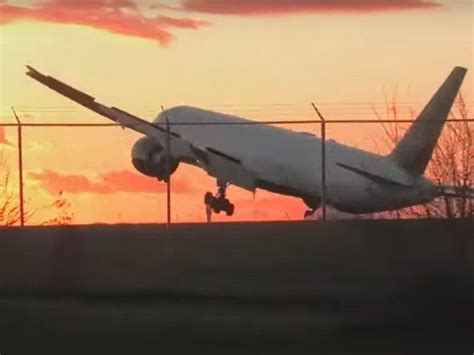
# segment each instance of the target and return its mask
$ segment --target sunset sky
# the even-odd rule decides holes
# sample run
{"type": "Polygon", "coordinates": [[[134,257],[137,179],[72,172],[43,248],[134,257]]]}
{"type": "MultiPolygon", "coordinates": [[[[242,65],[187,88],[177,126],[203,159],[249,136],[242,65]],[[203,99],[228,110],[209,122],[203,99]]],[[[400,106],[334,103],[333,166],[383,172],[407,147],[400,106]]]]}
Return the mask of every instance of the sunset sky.
{"type": "MultiPolygon", "coordinates": [[[[237,114],[258,120],[297,119],[315,118],[308,103],[316,100],[327,119],[348,118],[375,118],[371,106],[383,111],[384,94],[391,95],[397,87],[397,100],[407,116],[410,108],[417,112],[456,64],[470,69],[462,89],[469,106],[473,111],[473,40],[474,6],[471,0],[206,0],[0,0],[0,123],[15,122],[10,107],[15,106],[23,122],[83,122],[102,123],[106,121],[45,88],[24,75],[26,64],[69,83],[92,95],[105,104],[114,105],[149,120],[154,118],[162,105],[166,107],[185,104],[237,114]]],[[[135,172],[130,162],[130,149],[139,134],[114,128],[25,128],[25,184],[32,208],[39,208],[61,194],[69,201],[77,223],[153,222],[165,219],[165,186],[135,172]]],[[[207,190],[215,190],[213,180],[197,169],[181,166],[173,179],[173,220],[194,221],[204,219],[202,197],[207,190]]],[[[228,193],[237,206],[235,220],[300,218],[305,209],[304,203],[295,199],[278,197],[259,191],[256,196],[232,187],[228,193]]],[[[366,149],[373,149],[377,125],[329,127],[330,137],[366,149]]],[[[9,165],[13,181],[17,178],[16,166],[17,142],[15,128],[0,128],[0,147],[9,165]]],[[[318,132],[317,127],[294,126],[294,129],[318,132]]],[[[37,216],[38,221],[49,213],[45,210],[37,216]]],[[[16,191],[18,186],[12,183],[11,190],[16,191]]]]}

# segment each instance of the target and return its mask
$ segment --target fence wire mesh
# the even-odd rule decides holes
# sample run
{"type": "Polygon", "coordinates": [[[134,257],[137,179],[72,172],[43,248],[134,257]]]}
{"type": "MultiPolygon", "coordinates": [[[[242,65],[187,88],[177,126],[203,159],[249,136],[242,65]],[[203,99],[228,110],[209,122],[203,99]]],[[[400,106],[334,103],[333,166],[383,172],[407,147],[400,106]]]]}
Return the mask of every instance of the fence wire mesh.
{"type": "MultiPolygon", "coordinates": [[[[131,165],[130,150],[140,135],[128,129],[124,130],[114,123],[91,123],[93,116],[77,117],[77,110],[65,108],[25,108],[17,107],[19,121],[0,122],[0,188],[2,192],[0,203],[0,225],[79,224],[108,223],[166,223],[169,215],[171,223],[206,222],[209,217],[203,201],[205,192],[216,192],[216,181],[201,169],[182,163],[172,177],[168,196],[166,183],[142,175],[131,165]]],[[[404,116],[385,105],[352,104],[349,109],[355,118],[345,118],[347,112],[322,105],[320,109],[326,118],[325,131],[326,142],[332,140],[368,151],[383,154],[387,153],[413,121],[413,112],[407,102],[404,116]]],[[[434,182],[449,184],[472,184],[474,177],[474,119],[469,116],[470,103],[466,103],[452,114],[443,132],[427,174],[434,182]]],[[[212,221],[259,221],[302,220],[306,207],[301,199],[279,195],[258,189],[255,194],[231,185],[226,192],[236,207],[235,214],[231,217],[220,214],[212,216],[212,221]]],[[[311,107],[288,106],[249,106],[244,107],[222,106],[213,108],[244,117],[249,116],[258,119],[245,125],[260,125],[267,124],[318,137],[322,136],[322,123],[311,107]],[[296,120],[291,117],[302,117],[296,120]]],[[[426,206],[362,216],[368,218],[473,217],[473,202],[447,201],[440,199],[426,206]]],[[[328,207],[328,218],[354,218],[328,207]]],[[[322,218],[321,213],[316,213],[314,219],[322,218]]],[[[238,124],[232,128],[238,131],[238,124]]]]}

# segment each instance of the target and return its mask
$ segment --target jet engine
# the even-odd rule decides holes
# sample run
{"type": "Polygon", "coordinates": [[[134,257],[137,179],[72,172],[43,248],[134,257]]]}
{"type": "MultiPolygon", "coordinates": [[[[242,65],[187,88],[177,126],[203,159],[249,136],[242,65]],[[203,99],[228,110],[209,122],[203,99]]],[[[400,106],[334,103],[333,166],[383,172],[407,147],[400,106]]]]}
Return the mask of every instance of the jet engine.
{"type": "Polygon", "coordinates": [[[163,180],[167,181],[170,175],[174,173],[178,167],[179,163],[179,160],[170,155],[169,170],[169,175],[168,172],[168,161],[165,148],[157,142],[147,137],[143,137],[134,144],[131,155],[132,159],[132,163],[136,170],[147,176],[154,177],[161,181],[163,180]]]}

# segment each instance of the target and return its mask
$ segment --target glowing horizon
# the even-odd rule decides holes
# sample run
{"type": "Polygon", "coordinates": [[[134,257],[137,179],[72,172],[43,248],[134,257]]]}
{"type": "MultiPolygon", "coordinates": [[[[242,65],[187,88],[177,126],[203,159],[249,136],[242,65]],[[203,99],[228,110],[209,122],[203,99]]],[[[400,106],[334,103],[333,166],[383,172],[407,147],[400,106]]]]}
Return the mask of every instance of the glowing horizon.
{"type": "MultiPolygon", "coordinates": [[[[164,105],[168,108],[180,104],[187,104],[236,114],[258,120],[315,119],[309,103],[316,100],[328,119],[374,117],[370,107],[375,105],[383,113],[384,92],[390,96],[397,86],[397,96],[406,117],[410,109],[418,111],[454,66],[464,66],[470,69],[462,89],[470,108],[473,108],[473,19],[472,4],[454,1],[387,0],[381,1],[365,0],[362,7],[353,8],[349,0],[341,1],[341,7],[323,8],[320,1],[275,1],[270,8],[257,0],[252,8],[238,1],[236,7],[229,7],[221,0],[156,2],[124,0],[89,0],[80,6],[68,0],[0,1],[1,84],[0,91],[0,122],[15,122],[9,106],[15,106],[25,122],[109,122],[39,85],[23,74],[27,63],[92,95],[105,104],[117,106],[151,121],[164,105]]],[[[139,134],[114,128],[73,129],[25,128],[25,178],[28,193],[38,195],[38,206],[56,196],[61,191],[71,203],[78,223],[96,222],[151,221],[164,218],[165,212],[155,206],[164,206],[163,186],[151,181],[134,171],[129,159],[130,147],[139,134]],[[89,207],[95,205],[100,213],[89,207]]],[[[245,219],[299,218],[305,209],[302,201],[258,191],[255,202],[251,194],[232,188],[230,192],[238,207],[234,220],[245,219]]],[[[176,177],[174,205],[180,220],[204,220],[202,197],[207,190],[214,191],[214,182],[205,173],[194,168],[180,167],[176,177]]],[[[366,149],[374,149],[375,125],[330,127],[329,137],[366,149]]],[[[16,182],[16,130],[0,128],[0,146],[11,165],[12,180],[16,182]]],[[[294,128],[319,134],[318,127],[299,125],[294,128]]]]}

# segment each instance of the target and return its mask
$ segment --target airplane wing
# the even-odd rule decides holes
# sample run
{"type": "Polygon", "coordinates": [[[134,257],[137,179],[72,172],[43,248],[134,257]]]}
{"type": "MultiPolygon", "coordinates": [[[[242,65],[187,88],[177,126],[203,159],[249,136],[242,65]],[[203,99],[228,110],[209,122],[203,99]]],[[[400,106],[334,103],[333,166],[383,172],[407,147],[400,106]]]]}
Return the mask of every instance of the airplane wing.
{"type": "Polygon", "coordinates": [[[218,181],[227,182],[247,190],[254,192],[257,186],[258,175],[243,164],[240,160],[210,147],[202,148],[191,144],[191,150],[194,154],[199,165],[210,175],[216,177],[218,181]]]}
{"type": "MultiPolygon", "coordinates": [[[[26,74],[35,80],[64,96],[89,109],[103,116],[108,118],[122,126],[131,129],[148,136],[161,136],[167,132],[165,128],[151,123],[126,112],[118,108],[106,106],[96,101],[95,98],[68,85],[52,77],[44,75],[30,66],[26,66],[28,70],[26,74]]],[[[175,137],[177,135],[172,133],[175,137]]]]}
{"type": "Polygon", "coordinates": [[[381,183],[393,185],[407,186],[411,186],[411,182],[405,178],[398,176],[393,177],[387,174],[380,173],[374,173],[370,171],[358,168],[347,164],[341,163],[336,163],[336,165],[361,176],[373,181],[377,183],[381,183]]]}
{"type": "Polygon", "coordinates": [[[337,162],[336,165],[344,169],[352,172],[364,177],[377,183],[381,183],[393,185],[397,185],[409,187],[414,185],[413,178],[404,172],[399,170],[392,169],[388,170],[386,165],[380,163],[386,163],[383,161],[372,161],[371,164],[358,165],[353,163],[347,163],[337,162]]]}
{"type": "MultiPolygon", "coordinates": [[[[35,80],[73,101],[115,122],[123,127],[131,129],[150,137],[155,137],[162,141],[166,140],[166,128],[144,120],[120,109],[115,107],[109,107],[97,102],[95,98],[52,77],[42,74],[31,66],[27,66],[28,70],[26,74],[35,80]]],[[[211,147],[199,147],[193,144],[193,142],[182,137],[178,134],[171,131],[170,134],[172,139],[171,144],[172,150],[179,150],[182,154],[191,153],[200,167],[207,171],[209,175],[214,176],[219,181],[228,182],[250,191],[254,191],[256,187],[256,175],[242,164],[239,160],[229,156],[216,150],[211,147]],[[179,140],[179,149],[176,144],[179,140]]]]}

